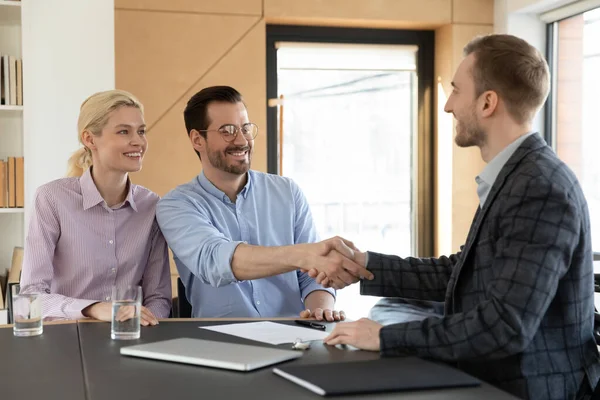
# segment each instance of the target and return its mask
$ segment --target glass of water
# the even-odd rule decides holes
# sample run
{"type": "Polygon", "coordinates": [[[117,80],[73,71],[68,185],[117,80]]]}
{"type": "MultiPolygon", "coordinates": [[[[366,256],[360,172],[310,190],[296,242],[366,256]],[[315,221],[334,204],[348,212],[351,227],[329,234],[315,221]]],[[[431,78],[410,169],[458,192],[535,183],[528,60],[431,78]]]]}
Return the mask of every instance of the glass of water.
{"type": "Polygon", "coordinates": [[[40,293],[28,293],[30,292],[21,293],[21,285],[12,285],[12,306],[13,328],[13,332],[15,336],[24,337],[41,335],[43,331],[41,299],[40,293]]]}
{"type": "Polygon", "coordinates": [[[119,340],[140,339],[140,320],[142,297],[142,288],[138,286],[129,285],[121,287],[113,287],[112,292],[112,307],[111,330],[111,338],[119,340]]]}

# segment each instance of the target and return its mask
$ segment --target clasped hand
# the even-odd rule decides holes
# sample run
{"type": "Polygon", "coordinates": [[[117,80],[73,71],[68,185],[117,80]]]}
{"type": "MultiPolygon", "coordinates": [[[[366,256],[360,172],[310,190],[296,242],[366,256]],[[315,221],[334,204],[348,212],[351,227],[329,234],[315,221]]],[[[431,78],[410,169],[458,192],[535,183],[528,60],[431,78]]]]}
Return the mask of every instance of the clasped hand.
{"type": "Polygon", "coordinates": [[[365,278],[371,280],[374,278],[372,273],[365,268],[364,257],[366,256],[356,248],[352,242],[340,237],[334,237],[321,242],[310,244],[300,245],[305,247],[310,256],[306,258],[305,263],[301,268],[304,272],[306,272],[319,283],[325,287],[331,287],[335,289],[341,289],[356,282],[360,279],[365,278]]]}
{"type": "MultiPolygon", "coordinates": [[[[82,314],[86,317],[97,319],[97,320],[110,322],[112,317],[112,303],[108,302],[98,302],[89,306],[82,310],[82,314]]],[[[159,323],[157,319],[150,310],[143,306],[141,306],[140,319],[140,324],[144,326],[156,325],[159,323]]],[[[124,321],[132,318],[135,312],[135,308],[132,306],[122,306],[116,316],[117,321],[124,321]]]]}

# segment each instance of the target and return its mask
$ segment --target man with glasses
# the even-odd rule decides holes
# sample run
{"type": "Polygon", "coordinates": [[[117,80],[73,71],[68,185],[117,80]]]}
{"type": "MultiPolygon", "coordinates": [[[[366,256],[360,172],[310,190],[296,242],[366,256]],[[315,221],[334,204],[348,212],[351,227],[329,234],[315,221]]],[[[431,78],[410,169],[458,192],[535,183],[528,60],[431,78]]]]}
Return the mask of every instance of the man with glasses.
{"type": "Polygon", "coordinates": [[[203,171],[189,183],[179,186],[164,197],[157,206],[157,220],[171,249],[195,317],[314,317],[331,321],[344,320],[345,314],[334,310],[335,291],[355,282],[361,277],[374,278],[371,273],[353,261],[354,245],[337,237],[319,242],[307,201],[298,186],[291,179],[250,170],[254,141],[259,129],[257,125],[249,121],[247,110],[239,92],[227,85],[204,88],[190,99],[184,112],[185,125],[191,143],[202,163],[203,171]],[[331,288],[325,288],[314,281],[305,271],[315,269],[329,278],[331,288]]]}

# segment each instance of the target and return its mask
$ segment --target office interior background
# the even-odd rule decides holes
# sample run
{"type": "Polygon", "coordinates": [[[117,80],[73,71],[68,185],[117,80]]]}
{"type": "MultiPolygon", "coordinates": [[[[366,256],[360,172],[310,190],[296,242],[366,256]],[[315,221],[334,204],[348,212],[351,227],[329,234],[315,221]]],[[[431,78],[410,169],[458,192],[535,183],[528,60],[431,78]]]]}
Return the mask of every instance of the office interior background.
{"type": "MultiPolygon", "coordinates": [[[[261,127],[255,142],[252,167],[258,171],[279,173],[297,180],[309,200],[319,233],[323,238],[339,234],[353,240],[359,248],[402,255],[436,256],[457,251],[464,240],[478,203],[475,178],[484,165],[476,148],[460,149],[454,143],[454,120],[443,109],[454,72],[461,60],[463,46],[477,34],[510,33],[526,39],[547,55],[553,78],[551,95],[535,121],[535,127],[578,175],[589,203],[595,252],[600,252],[600,159],[596,154],[600,141],[594,129],[598,116],[595,98],[600,89],[600,0],[187,0],[168,1],[146,0],[0,0],[0,52],[22,60],[22,105],[0,105],[0,159],[24,157],[24,207],[0,208],[0,270],[9,269],[14,246],[23,246],[35,188],[65,175],[67,159],[78,146],[76,126],[80,103],[92,93],[117,87],[132,92],[144,103],[149,145],[142,171],[132,175],[133,182],[147,187],[160,195],[196,176],[202,168],[188,141],[182,115],[187,100],[203,86],[230,85],[242,92],[252,121],[261,127]]],[[[377,299],[360,297],[356,285],[339,292],[338,308],[346,310],[350,318],[365,316],[377,299]]],[[[178,271],[172,266],[174,289],[178,271]]]]}

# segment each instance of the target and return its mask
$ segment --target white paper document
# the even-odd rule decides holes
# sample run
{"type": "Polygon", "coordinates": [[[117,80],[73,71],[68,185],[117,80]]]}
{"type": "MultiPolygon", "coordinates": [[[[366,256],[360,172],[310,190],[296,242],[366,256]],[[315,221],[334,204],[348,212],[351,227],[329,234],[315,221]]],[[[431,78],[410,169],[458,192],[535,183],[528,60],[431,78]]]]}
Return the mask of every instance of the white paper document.
{"type": "Polygon", "coordinates": [[[328,336],[328,332],[297,326],[286,325],[267,321],[261,321],[262,322],[240,323],[200,327],[201,329],[205,329],[223,333],[261,342],[277,345],[284,343],[292,343],[298,340],[303,342],[315,340],[321,340],[328,336]]]}

